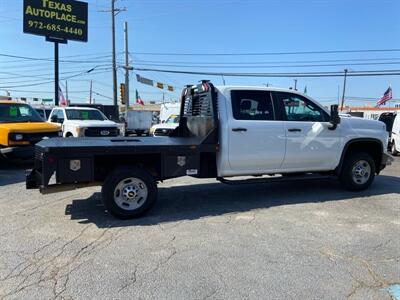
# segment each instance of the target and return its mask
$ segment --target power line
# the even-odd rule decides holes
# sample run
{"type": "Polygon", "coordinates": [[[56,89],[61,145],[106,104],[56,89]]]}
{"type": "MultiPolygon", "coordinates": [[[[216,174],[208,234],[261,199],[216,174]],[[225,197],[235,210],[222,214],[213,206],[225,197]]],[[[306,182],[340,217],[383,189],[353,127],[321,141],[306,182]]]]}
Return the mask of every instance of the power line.
{"type": "MultiPolygon", "coordinates": [[[[95,74],[99,74],[104,73],[109,71],[109,68],[105,69],[99,69],[94,72],[95,68],[90,69],[90,70],[73,75],[72,75],[68,77],[61,78],[61,80],[68,80],[68,79],[80,76],[82,76],[90,74],[90,75],[95,74]],[[105,70],[107,71],[102,71],[105,70]]],[[[52,79],[51,81],[47,81],[31,84],[27,84],[12,86],[1,86],[0,88],[4,89],[6,88],[8,89],[9,88],[28,87],[37,86],[55,82],[52,79]]]]}
{"type": "Polygon", "coordinates": [[[180,61],[163,61],[143,60],[130,58],[132,59],[130,63],[134,62],[139,64],[144,63],[162,63],[181,64],[185,64],[202,65],[206,64],[217,65],[237,65],[254,64],[258,65],[263,64],[283,64],[306,63],[322,63],[339,62],[368,61],[396,61],[400,60],[400,58],[356,58],[342,59],[320,60],[298,60],[292,61],[294,60],[288,61],[262,61],[240,62],[202,62],[180,61]]]}
{"type": "Polygon", "coordinates": [[[191,68],[195,67],[204,68],[292,68],[315,67],[320,67],[343,66],[358,66],[381,65],[396,65],[400,64],[400,61],[396,61],[394,62],[387,62],[365,63],[358,63],[336,64],[320,64],[298,65],[265,65],[263,66],[259,65],[253,66],[255,65],[246,65],[234,66],[228,65],[224,66],[206,65],[187,65],[165,64],[157,64],[137,63],[136,66],[144,66],[167,67],[176,67],[191,68]]]}
{"type": "Polygon", "coordinates": [[[173,53],[151,52],[134,52],[131,54],[140,55],[148,55],[171,56],[252,56],[275,55],[297,55],[320,54],[328,54],[351,53],[359,53],[394,52],[400,52],[400,49],[364,49],[360,50],[338,50],[316,51],[307,51],[285,52],[259,52],[237,53],[173,53]]]}
{"type": "MultiPolygon", "coordinates": [[[[340,77],[344,76],[342,72],[315,72],[293,73],[257,73],[221,72],[208,72],[196,71],[174,70],[161,69],[145,68],[140,68],[134,67],[133,69],[137,71],[146,71],[178,74],[199,75],[221,76],[238,77],[285,77],[289,78],[298,77],[340,77]]],[[[347,76],[395,76],[400,75],[400,70],[381,70],[379,71],[373,70],[371,71],[356,71],[348,72],[347,76]]]]}
{"type": "MultiPolygon", "coordinates": [[[[15,58],[27,60],[38,61],[54,62],[54,59],[48,58],[41,58],[33,57],[21,56],[6,54],[0,53],[0,56],[3,57],[15,58]]],[[[104,60],[99,61],[97,60],[59,60],[59,62],[66,63],[87,63],[100,62],[104,62],[104,60]]],[[[110,56],[105,56],[108,57],[110,56]]]]}

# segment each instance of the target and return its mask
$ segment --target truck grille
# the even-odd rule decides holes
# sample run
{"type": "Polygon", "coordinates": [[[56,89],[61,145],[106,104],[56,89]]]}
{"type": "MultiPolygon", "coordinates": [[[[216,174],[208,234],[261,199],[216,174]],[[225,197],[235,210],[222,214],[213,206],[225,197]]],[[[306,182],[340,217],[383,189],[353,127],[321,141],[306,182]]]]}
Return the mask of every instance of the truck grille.
{"type": "Polygon", "coordinates": [[[30,142],[31,144],[35,144],[39,142],[44,139],[58,137],[58,132],[48,132],[46,133],[30,133],[24,134],[24,138],[30,142]]]}
{"type": "Polygon", "coordinates": [[[168,136],[172,133],[173,129],[166,129],[159,128],[154,131],[154,136],[168,136]]]}
{"type": "Polygon", "coordinates": [[[35,145],[34,154],[35,160],[42,160],[43,158],[43,152],[42,150],[43,148],[36,146],[35,145]]]}
{"type": "Polygon", "coordinates": [[[120,132],[118,128],[114,127],[90,127],[92,128],[87,128],[85,131],[85,136],[88,137],[112,137],[119,136],[120,134],[120,132]]]}

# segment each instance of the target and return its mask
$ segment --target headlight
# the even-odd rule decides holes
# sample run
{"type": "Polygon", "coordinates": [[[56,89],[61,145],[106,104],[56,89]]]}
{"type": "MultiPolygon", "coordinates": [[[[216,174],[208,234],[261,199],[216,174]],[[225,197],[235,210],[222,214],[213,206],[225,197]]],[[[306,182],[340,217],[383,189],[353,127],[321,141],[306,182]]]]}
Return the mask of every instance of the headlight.
{"type": "Polygon", "coordinates": [[[23,134],[12,133],[9,135],[9,139],[15,141],[22,141],[24,137],[23,134]]]}

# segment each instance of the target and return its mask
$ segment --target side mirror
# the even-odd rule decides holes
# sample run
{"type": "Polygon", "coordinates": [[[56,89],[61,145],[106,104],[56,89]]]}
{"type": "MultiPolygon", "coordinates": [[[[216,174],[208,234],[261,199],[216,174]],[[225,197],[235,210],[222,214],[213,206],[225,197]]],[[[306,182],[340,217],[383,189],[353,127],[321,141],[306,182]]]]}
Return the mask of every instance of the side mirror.
{"type": "Polygon", "coordinates": [[[52,121],[50,122],[57,123],[58,123],[58,117],[55,115],[53,115],[50,120],[52,121]]]}
{"type": "Polygon", "coordinates": [[[165,122],[165,120],[162,120],[161,123],[164,124],[165,122]]]}
{"type": "Polygon", "coordinates": [[[336,129],[338,124],[340,124],[341,119],[340,118],[338,109],[338,105],[331,105],[330,120],[331,125],[332,123],[332,127],[330,127],[331,130],[335,130],[336,129]]]}

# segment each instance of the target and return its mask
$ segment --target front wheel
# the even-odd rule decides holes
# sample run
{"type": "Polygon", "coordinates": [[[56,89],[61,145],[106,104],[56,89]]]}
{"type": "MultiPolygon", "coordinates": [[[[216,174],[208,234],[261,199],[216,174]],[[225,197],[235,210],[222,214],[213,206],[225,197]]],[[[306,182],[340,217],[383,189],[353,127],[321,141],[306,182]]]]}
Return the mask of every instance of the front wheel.
{"type": "Polygon", "coordinates": [[[144,215],[154,204],[157,198],[157,186],[155,181],[151,174],[142,168],[136,167],[131,167],[129,168],[120,168],[115,170],[108,176],[103,185],[102,190],[102,194],[103,202],[107,210],[113,215],[119,218],[124,219],[134,218],[144,215]]]}
{"type": "Polygon", "coordinates": [[[352,191],[359,191],[367,189],[372,183],[374,179],[376,170],[375,162],[369,153],[352,153],[345,159],[340,177],[340,180],[344,187],[352,191]]]}

